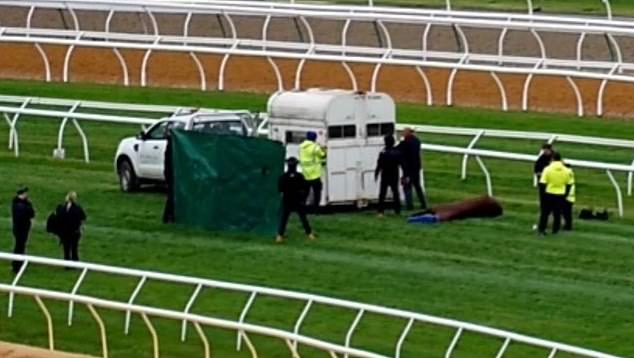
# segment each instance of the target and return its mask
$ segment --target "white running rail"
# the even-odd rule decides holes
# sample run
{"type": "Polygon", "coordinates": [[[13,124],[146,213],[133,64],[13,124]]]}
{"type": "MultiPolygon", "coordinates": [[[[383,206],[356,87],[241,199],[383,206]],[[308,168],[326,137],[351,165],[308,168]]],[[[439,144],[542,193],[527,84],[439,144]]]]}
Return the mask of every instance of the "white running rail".
{"type": "Polygon", "coordinates": [[[147,126],[156,123],[159,119],[199,109],[208,112],[221,112],[226,111],[217,109],[155,105],[77,100],[52,98],[44,98],[0,95],[0,113],[4,118],[10,129],[9,134],[8,149],[13,150],[16,157],[20,155],[19,134],[19,123],[25,116],[61,120],[58,135],[57,145],[54,151],[54,156],[60,159],[64,158],[64,135],[69,120],[74,125],[81,139],[85,163],[90,161],[90,153],[88,139],[81,125],[80,121],[147,126]]]}
{"type": "Polygon", "coordinates": [[[348,62],[374,64],[374,69],[370,89],[376,90],[383,65],[396,65],[414,67],[420,76],[427,96],[427,103],[432,105],[431,84],[423,68],[438,68],[451,70],[447,85],[446,104],[452,105],[454,83],[458,71],[469,70],[490,74],[500,93],[501,110],[508,109],[506,89],[498,74],[526,74],[521,108],[528,111],[530,86],[535,75],[556,76],[565,78],[575,96],[578,116],[584,114],[583,98],[575,78],[592,79],[601,81],[597,97],[596,114],[602,116],[605,91],[609,81],[634,82],[631,72],[634,64],[624,62],[622,51],[617,37],[634,36],[634,25],[629,21],[567,16],[536,16],[530,10],[528,15],[519,14],[453,11],[448,3],[447,10],[426,10],[379,7],[291,4],[245,1],[172,1],[144,0],[92,1],[83,0],[51,1],[44,0],[24,1],[5,1],[0,5],[28,7],[24,28],[0,28],[0,42],[33,44],[42,57],[46,81],[51,79],[50,59],[40,45],[45,44],[68,46],[63,68],[63,80],[69,82],[72,54],[77,47],[107,48],[114,52],[122,69],[123,85],[129,85],[128,65],[119,50],[134,49],[145,51],[140,80],[142,87],[148,84],[148,61],[155,50],[189,53],[199,72],[201,90],[207,88],[206,70],[196,55],[203,53],[223,56],[219,69],[218,88],[223,90],[227,63],[232,56],[250,56],[266,58],[272,68],[279,90],[283,85],[282,74],[274,58],[298,60],[295,76],[295,87],[301,87],[301,75],[306,61],[325,61],[341,63],[349,77],[352,89],[356,89],[358,81],[354,72],[349,69],[348,62]],[[576,58],[565,60],[549,58],[540,32],[558,32],[578,35],[576,58]],[[39,32],[32,29],[33,16],[38,9],[55,9],[69,13],[74,21],[72,31],[62,32],[50,30],[39,32]],[[111,23],[114,16],[122,12],[134,12],[147,15],[151,21],[151,34],[111,34],[111,23]],[[529,31],[540,48],[540,56],[525,58],[505,54],[504,46],[509,30],[529,31]],[[477,54],[470,51],[469,39],[461,27],[494,29],[501,31],[497,43],[497,54],[477,54]],[[394,23],[425,26],[419,50],[393,48],[389,25],[394,23]],[[222,24],[227,23],[230,31],[221,38],[202,38],[189,36],[192,18],[201,15],[214,15],[222,24]],[[337,46],[316,43],[314,30],[309,20],[314,18],[344,21],[341,36],[341,44],[337,46]],[[352,22],[374,23],[380,47],[366,48],[348,45],[349,28],[352,22]],[[452,27],[455,32],[458,51],[450,53],[428,51],[431,26],[452,27]],[[584,44],[588,34],[604,35],[612,57],[612,61],[598,62],[585,60],[583,56],[584,44]],[[304,42],[270,41],[270,24],[273,17],[294,21],[300,38],[308,37],[304,42]],[[234,16],[258,16],[264,19],[259,40],[238,38],[234,16]],[[182,36],[163,36],[160,31],[160,24],[155,15],[166,13],[185,15],[182,36]],[[103,33],[85,32],[80,27],[81,9],[107,12],[103,33]]]}
{"type": "MultiPolygon", "coordinates": [[[[65,126],[69,119],[75,125],[81,138],[84,152],[84,160],[89,163],[89,147],[87,137],[82,129],[80,121],[91,121],[105,123],[147,125],[155,124],[159,118],[193,110],[193,108],[172,106],[133,104],[15,96],[0,96],[0,111],[10,128],[9,135],[9,149],[13,149],[16,156],[19,156],[19,142],[18,127],[19,121],[31,117],[48,118],[61,120],[57,146],[53,155],[62,152],[65,126]],[[48,109],[28,108],[36,105],[46,105],[48,109]],[[139,117],[140,112],[149,117],[139,117]],[[61,109],[49,109],[52,105],[61,109]],[[113,114],[104,114],[105,110],[113,114]],[[77,112],[78,108],[84,112],[77,112]]],[[[461,177],[464,181],[467,176],[467,165],[470,157],[474,156],[487,177],[487,192],[492,195],[493,189],[488,171],[481,158],[483,154],[475,155],[471,151],[482,137],[530,140],[540,140],[551,143],[557,142],[583,144],[617,148],[634,149],[634,141],[618,139],[551,133],[488,129],[398,124],[396,129],[401,130],[408,126],[422,133],[449,135],[471,136],[472,140],[466,148],[440,146],[424,147],[423,149],[438,151],[450,148],[449,153],[462,154],[461,177]]],[[[629,165],[604,162],[593,162],[582,160],[570,160],[570,164],[581,163],[583,168],[605,170],[617,194],[617,202],[620,215],[623,216],[623,198],[618,182],[614,179],[612,171],[627,173],[627,195],[632,196],[634,177],[634,161],[629,165]]],[[[495,158],[525,161],[534,161],[536,157],[524,154],[503,152],[486,151],[483,153],[496,153],[495,158]]],[[[258,135],[268,135],[266,114],[262,113],[258,116],[263,119],[257,130],[258,135]]],[[[207,111],[224,111],[220,109],[203,109],[207,111]]]]}
{"type": "MultiPolygon", "coordinates": [[[[421,144],[421,149],[425,151],[459,155],[463,157],[467,156],[471,156],[475,158],[479,165],[485,178],[486,188],[488,196],[493,196],[493,185],[491,175],[482,158],[487,158],[527,162],[534,163],[539,156],[535,155],[512,153],[490,150],[474,149],[432,144],[421,144]]],[[[614,188],[617,199],[617,207],[620,218],[624,216],[623,195],[620,186],[613,173],[618,172],[628,174],[634,172],[634,163],[630,165],[613,164],[583,160],[571,159],[564,160],[576,168],[592,169],[605,171],[611,184],[614,188]]]]}
{"type": "MultiPolygon", "coordinates": [[[[463,136],[473,137],[465,149],[476,149],[476,146],[481,139],[486,137],[493,138],[510,139],[533,140],[539,140],[549,144],[562,143],[567,143],[609,147],[614,148],[632,149],[634,152],[634,140],[617,139],[553,133],[520,131],[514,131],[494,129],[455,127],[421,125],[399,124],[395,127],[399,130],[406,128],[411,128],[420,133],[463,136]]],[[[464,153],[461,165],[461,179],[465,180],[467,177],[469,153],[464,153]]],[[[634,172],[630,171],[627,175],[627,196],[633,196],[634,172]]],[[[629,166],[634,167],[634,158],[629,166]]]]}
{"type": "MultiPolygon", "coordinates": [[[[406,311],[309,294],[290,291],[161,273],[79,262],[71,262],[48,258],[0,253],[0,260],[10,261],[14,260],[23,261],[22,267],[11,284],[0,284],[0,291],[9,293],[8,315],[13,315],[15,295],[26,295],[35,297],[46,317],[51,317],[40,298],[49,298],[69,302],[68,315],[68,324],[73,325],[74,303],[87,305],[94,316],[95,312],[90,306],[100,307],[125,312],[127,317],[133,314],[140,314],[154,337],[155,352],[158,348],[158,337],[155,333],[147,316],[161,317],[183,321],[181,340],[186,340],[186,331],[188,324],[193,324],[202,339],[203,335],[197,324],[227,328],[237,332],[237,349],[240,350],[242,339],[247,344],[253,357],[258,357],[255,348],[246,333],[260,334],[279,338],[285,340],[290,351],[294,357],[299,357],[296,344],[300,343],[330,352],[331,357],[336,357],[335,353],[359,357],[384,357],[386,356],[352,347],[352,338],[357,330],[357,323],[369,314],[403,320],[404,327],[390,357],[400,357],[403,345],[414,325],[421,323],[454,329],[456,333],[448,346],[445,356],[449,358],[464,333],[475,333],[489,337],[501,344],[497,357],[502,357],[510,346],[521,345],[542,348],[551,358],[567,353],[585,357],[608,358],[617,358],[616,356],[510,332],[469,323],[406,311]],[[305,318],[316,305],[336,307],[356,313],[357,317],[350,326],[344,346],[302,336],[300,332],[305,318]],[[247,317],[254,301],[263,297],[270,297],[302,302],[305,307],[297,318],[292,332],[249,324],[247,317]],[[201,290],[210,288],[221,289],[243,294],[248,298],[238,321],[222,320],[193,314],[189,311],[195,303],[201,290]],[[149,280],[176,283],[193,287],[193,292],[187,305],[182,312],[171,311],[159,308],[140,306],[133,301],[149,280]],[[81,286],[87,275],[93,273],[109,274],[126,277],[137,280],[138,284],[127,303],[104,300],[96,297],[83,296],[79,293],[81,286]],[[69,267],[81,270],[71,293],[55,292],[38,288],[24,287],[19,283],[29,266],[40,265],[59,267],[69,267]]],[[[54,347],[53,325],[49,319],[48,323],[50,347],[54,347]]],[[[102,343],[106,348],[106,333],[100,323],[102,343]]],[[[129,317],[124,324],[127,333],[130,323],[129,317]]],[[[100,322],[98,316],[94,318],[100,322]]]]}

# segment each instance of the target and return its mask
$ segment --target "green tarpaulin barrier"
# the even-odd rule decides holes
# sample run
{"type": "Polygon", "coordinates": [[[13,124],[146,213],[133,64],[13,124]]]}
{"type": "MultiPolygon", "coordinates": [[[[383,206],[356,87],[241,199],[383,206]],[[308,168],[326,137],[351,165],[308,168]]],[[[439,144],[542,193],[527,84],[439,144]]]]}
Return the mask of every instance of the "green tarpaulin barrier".
{"type": "Polygon", "coordinates": [[[226,135],[216,135],[178,130],[173,133],[172,153],[173,158],[175,214],[177,223],[215,230],[224,230],[273,234],[276,230],[278,219],[280,199],[277,189],[277,179],[283,173],[285,150],[281,143],[264,139],[226,135]]]}

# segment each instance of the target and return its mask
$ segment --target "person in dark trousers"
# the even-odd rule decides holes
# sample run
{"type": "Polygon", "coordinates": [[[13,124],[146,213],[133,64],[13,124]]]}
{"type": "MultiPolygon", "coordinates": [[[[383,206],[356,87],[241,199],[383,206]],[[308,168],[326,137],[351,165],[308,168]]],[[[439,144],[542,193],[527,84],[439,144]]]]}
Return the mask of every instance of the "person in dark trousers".
{"type": "Polygon", "coordinates": [[[173,143],[172,132],[170,128],[166,134],[167,143],[166,145],[164,157],[164,175],[167,187],[166,202],[163,215],[163,223],[172,223],[175,221],[174,204],[174,186],[173,163],[172,149],[173,143]]]}
{"type": "Polygon", "coordinates": [[[412,191],[415,190],[421,206],[423,210],[427,208],[427,204],[425,194],[422,188],[420,175],[421,165],[421,145],[420,141],[416,136],[414,132],[411,128],[406,128],[403,133],[404,139],[398,144],[397,149],[402,153],[404,168],[403,167],[404,174],[402,182],[404,191],[407,210],[413,210],[414,208],[412,191]]]}
{"type": "Polygon", "coordinates": [[[553,214],[553,227],[552,231],[554,235],[559,232],[561,224],[561,217],[565,201],[569,194],[574,181],[570,170],[563,164],[561,155],[554,151],[551,164],[545,168],[540,179],[540,189],[543,193],[543,198],[544,202],[542,206],[538,228],[538,233],[542,236],[546,234],[546,228],[550,214],[553,214]]]}
{"type": "Polygon", "coordinates": [[[399,186],[399,178],[400,170],[403,166],[403,160],[401,152],[395,148],[395,139],[391,134],[384,137],[385,148],[379,155],[375,172],[375,181],[380,177],[380,186],[378,210],[380,218],[384,215],[385,199],[388,187],[391,190],[393,197],[394,212],[399,216],[401,209],[399,186]]]}
{"type": "Polygon", "coordinates": [[[312,202],[310,206],[312,213],[319,213],[322,195],[323,185],[321,178],[323,173],[323,169],[327,156],[326,148],[321,146],[317,141],[318,136],[316,132],[310,131],[306,133],[306,139],[300,144],[299,153],[299,160],[303,175],[308,184],[308,189],[306,193],[306,200],[308,200],[309,195],[312,191],[312,202]]]}
{"type": "Polygon", "coordinates": [[[573,231],[573,207],[576,200],[576,185],[574,172],[570,164],[565,163],[565,165],[570,171],[572,179],[572,183],[569,192],[564,201],[563,206],[562,214],[564,222],[563,229],[565,231],[573,231]]]}
{"type": "MultiPolygon", "coordinates": [[[[542,173],[544,170],[552,161],[553,149],[551,144],[546,143],[542,145],[541,153],[538,158],[534,164],[534,168],[533,172],[535,177],[538,183],[541,178],[542,173]]],[[[540,213],[544,210],[543,206],[544,204],[543,191],[538,184],[538,200],[540,213]]],[[[536,229],[539,225],[535,225],[532,229],[536,229]]]]}
{"type": "Polygon", "coordinates": [[[77,194],[74,192],[69,192],[66,197],[65,201],[56,208],[57,232],[64,250],[64,260],[75,261],[79,261],[78,248],[82,233],[82,226],[87,217],[83,209],[77,202],[77,194]]]}
{"type": "Polygon", "coordinates": [[[296,158],[292,157],[287,160],[287,171],[279,178],[278,185],[278,189],[282,196],[282,212],[280,220],[276,242],[280,243],[284,241],[284,236],[289,218],[291,213],[296,212],[300,219],[306,234],[309,240],[314,240],[315,238],[307,218],[305,200],[307,191],[309,186],[303,175],[296,170],[299,162],[296,158]]]}
{"type": "MultiPolygon", "coordinates": [[[[34,208],[28,198],[28,188],[24,187],[18,190],[15,197],[12,202],[12,227],[15,240],[13,254],[26,254],[26,247],[32,223],[32,220],[35,216],[34,208]]],[[[18,273],[22,267],[23,261],[12,261],[12,269],[14,273],[18,273]]]]}

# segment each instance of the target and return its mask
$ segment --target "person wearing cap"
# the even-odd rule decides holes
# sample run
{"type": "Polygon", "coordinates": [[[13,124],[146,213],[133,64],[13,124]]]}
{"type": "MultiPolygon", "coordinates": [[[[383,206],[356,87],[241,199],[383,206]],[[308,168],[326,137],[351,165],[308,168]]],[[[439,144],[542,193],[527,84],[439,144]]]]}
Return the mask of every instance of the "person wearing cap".
{"type": "Polygon", "coordinates": [[[554,219],[552,232],[555,234],[559,232],[561,224],[561,217],[566,198],[570,193],[571,188],[574,183],[574,179],[570,169],[567,168],[562,161],[562,157],[560,153],[554,151],[551,164],[543,170],[540,180],[540,189],[543,194],[543,202],[538,229],[539,235],[544,236],[550,214],[553,214],[554,219]]]}
{"type": "Polygon", "coordinates": [[[306,140],[302,142],[300,146],[299,161],[303,175],[308,184],[308,190],[306,193],[306,199],[311,192],[313,195],[313,201],[310,205],[314,213],[317,212],[320,205],[323,185],[321,179],[324,163],[327,155],[325,149],[317,143],[317,133],[309,131],[306,136],[306,140]]]}
{"type": "Polygon", "coordinates": [[[399,180],[400,170],[403,166],[403,160],[401,152],[395,148],[395,140],[392,134],[384,136],[385,149],[379,155],[375,172],[375,180],[380,179],[380,186],[378,210],[380,218],[384,215],[384,204],[388,188],[392,191],[393,203],[395,213],[399,215],[401,211],[400,195],[399,188],[399,180]]]}
{"type": "MultiPolygon", "coordinates": [[[[14,254],[26,254],[26,246],[31,228],[32,220],[35,216],[34,208],[28,198],[28,187],[23,187],[18,190],[15,197],[12,202],[12,214],[13,234],[15,239],[14,254]]],[[[21,261],[12,261],[12,269],[14,273],[20,272],[23,262],[21,261]]]]}
{"type": "Polygon", "coordinates": [[[414,208],[412,191],[415,190],[421,206],[423,210],[427,208],[427,204],[424,192],[421,185],[420,170],[421,172],[421,142],[416,136],[412,128],[405,128],[403,140],[398,144],[397,149],[402,153],[404,166],[403,170],[404,174],[402,182],[405,196],[406,205],[408,210],[413,210],[414,208]]]}
{"type": "Polygon", "coordinates": [[[78,248],[82,233],[82,226],[86,219],[86,215],[84,211],[77,201],[77,194],[74,192],[69,192],[66,197],[64,203],[58,205],[55,212],[57,220],[58,233],[64,252],[64,260],[75,261],[79,261],[78,248]]]}
{"type": "Polygon", "coordinates": [[[562,210],[562,214],[564,222],[563,229],[565,231],[572,231],[573,227],[573,217],[572,213],[574,204],[576,200],[576,190],[575,175],[571,165],[565,163],[565,166],[569,169],[572,179],[572,183],[569,192],[564,201],[562,210]]]}
{"type": "Polygon", "coordinates": [[[282,202],[281,215],[276,242],[280,243],[284,241],[284,236],[290,215],[293,211],[297,213],[303,226],[305,232],[309,240],[314,240],[314,236],[310,225],[307,218],[305,205],[306,193],[308,185],[303,175],[297,171],[298,161],[296,158],[292,157],[287,160],[287,171],[280,176],[278,183],[278,189],[282,197],[282,202]]]}

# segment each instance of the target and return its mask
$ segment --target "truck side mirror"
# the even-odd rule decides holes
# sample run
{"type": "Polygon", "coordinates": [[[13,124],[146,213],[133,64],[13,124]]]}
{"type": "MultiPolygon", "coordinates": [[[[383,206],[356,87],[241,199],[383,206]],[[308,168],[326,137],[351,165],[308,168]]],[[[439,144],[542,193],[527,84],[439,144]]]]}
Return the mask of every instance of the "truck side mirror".
{"type": "Polygon", "coordinates": [[[144,141],[146,138],[145,133],[143,130],[142,132],[138,133],[136,137],[139,141],[140,140],[144,141]]]}

